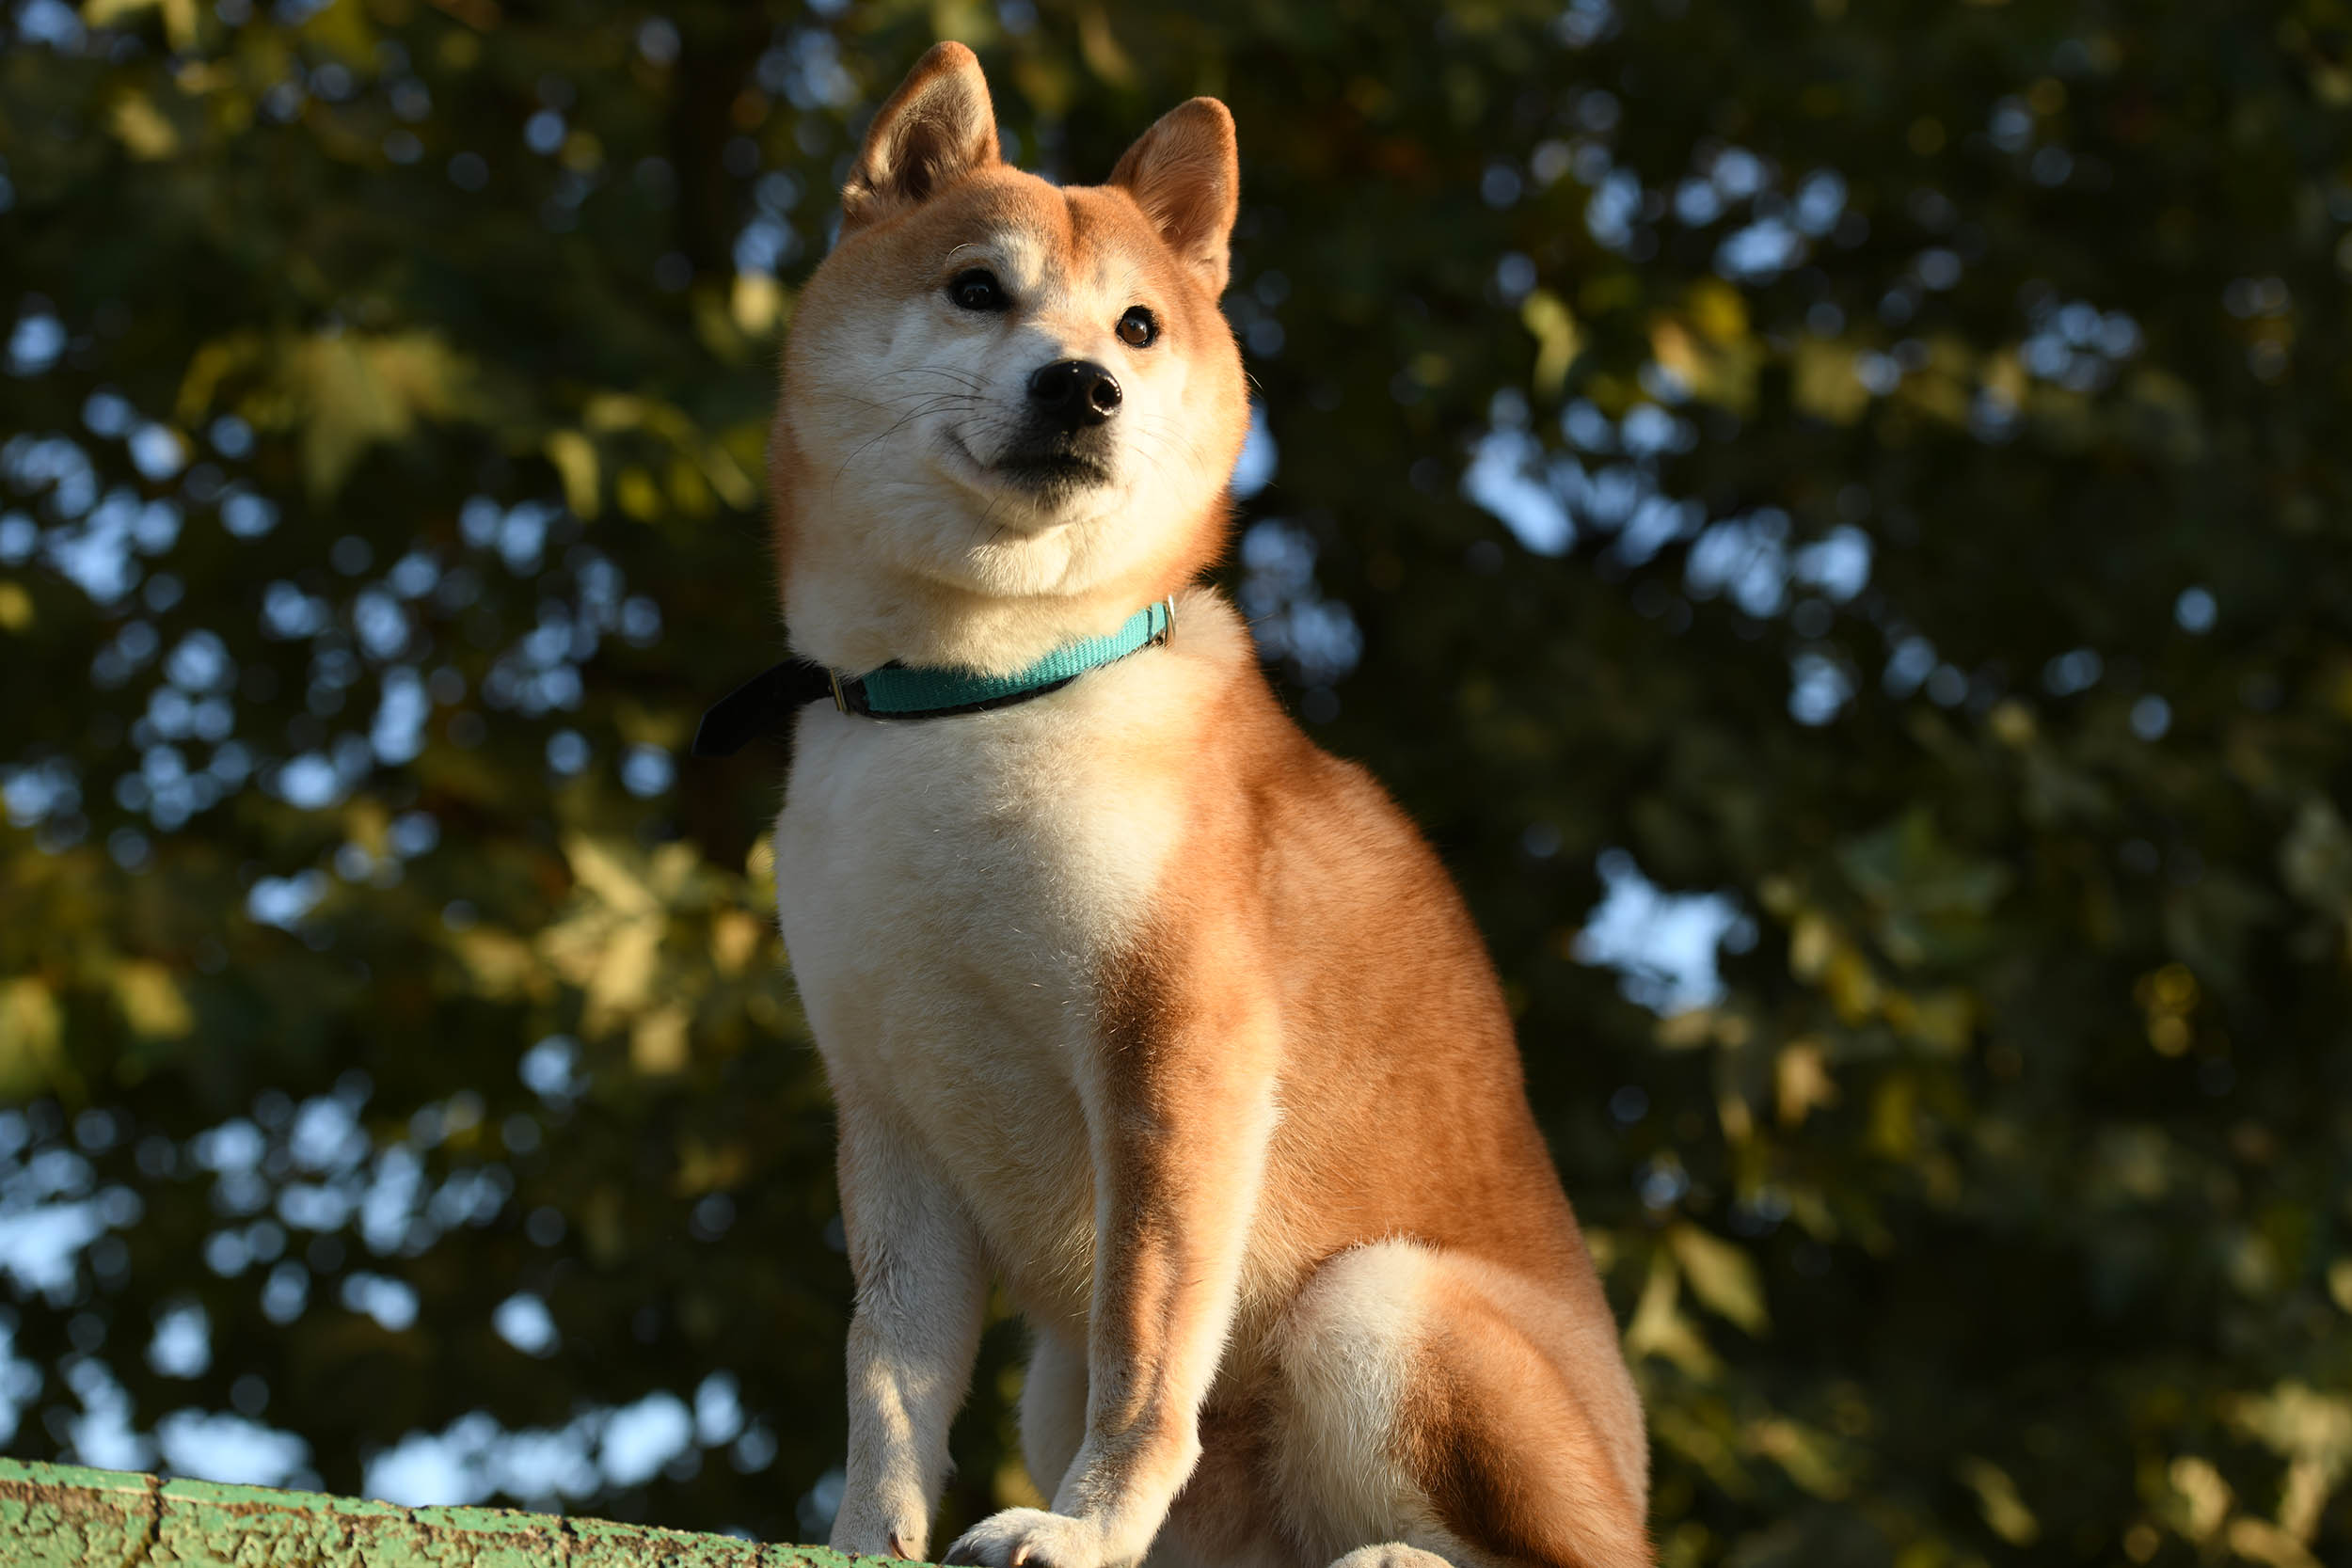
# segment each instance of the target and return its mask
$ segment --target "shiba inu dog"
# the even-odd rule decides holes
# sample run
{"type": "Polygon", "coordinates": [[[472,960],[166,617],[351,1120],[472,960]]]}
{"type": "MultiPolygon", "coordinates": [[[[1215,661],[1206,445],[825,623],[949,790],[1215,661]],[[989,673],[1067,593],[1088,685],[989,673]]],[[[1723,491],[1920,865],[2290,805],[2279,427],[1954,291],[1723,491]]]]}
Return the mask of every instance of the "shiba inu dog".
{"type": "Polygon", "coordinates": [[[1416,831],[1366,773],[1318,750],[1279,707],[1234,609],[1199,580],[1226,546],[1229,483],[1248,423],[1241,358],[1219,309],[1238,183],[1233,120],[1219,103],[1196,98],[1150,127],[1101,187],[1057,187],[1002,163],[991,99],[975,56],[952,42],[931,50],[878,114],[844,188],[841,240],[803,289],[790,338],[771,460],[785,621],[833,700],[800,708],[775,858],[783,933],[839,1109],[839,1179],[857,1296],[848,1347],[850,1444],[835,1547],[923,1558],[993,1277],[1025,1312],[1035,1341],[1020,1409],[1026,1467],[1053,1508],[995,1513],[948,1546],[946,1562],[1076,1568],[1152,1562],[1359,1567],[1520,1562],[1620,1568],[1649,1562],[1644,1424],[1609,1308],[1529,1106],[1500,985],[1457,892],[1416,831]]]}

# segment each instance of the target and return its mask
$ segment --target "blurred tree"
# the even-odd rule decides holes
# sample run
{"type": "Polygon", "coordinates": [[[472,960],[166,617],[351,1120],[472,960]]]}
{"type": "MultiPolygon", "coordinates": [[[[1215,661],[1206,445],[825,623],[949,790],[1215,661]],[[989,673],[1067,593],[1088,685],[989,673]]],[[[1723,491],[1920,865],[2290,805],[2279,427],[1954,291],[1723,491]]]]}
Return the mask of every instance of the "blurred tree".
{"type": "MultiPolygon", "coordinates": [[[[2352,274],[2352,26],[2325,0],[2229,13],[2096,4],[1338,3],[533,6],[485,0],[14,0],[0,23],[0,1265],[10,1298],[0,1404],[11,1451],[435,1497],[488,1496],[788,1538],[822,1530],[840,1444],[841,1264],[824,1100],[773,938],[761,840],[777,759],[677,760],[699,705],[777,652],[757,479],[775,350],[862,117],[935,36],[979,48],[1024,163],[1089,180],[1168,102],[1211,91],[1236,109],[1248,185],[1229,309],[1263,395],[1232,580],[1303,717],[1392,784],[1461,875],[1510,983],[1537,1101],[1618,1300],[1652,1415],[1668,1564],[2249,1561],[2301,1568],[2352,1552],[2352,570],[2345,278],[2352,274]]],[[[1025,1492],[1009,1440],[1020,1338],[993,1328],[958,1438],[957,1520],[1025,1492]]]]}

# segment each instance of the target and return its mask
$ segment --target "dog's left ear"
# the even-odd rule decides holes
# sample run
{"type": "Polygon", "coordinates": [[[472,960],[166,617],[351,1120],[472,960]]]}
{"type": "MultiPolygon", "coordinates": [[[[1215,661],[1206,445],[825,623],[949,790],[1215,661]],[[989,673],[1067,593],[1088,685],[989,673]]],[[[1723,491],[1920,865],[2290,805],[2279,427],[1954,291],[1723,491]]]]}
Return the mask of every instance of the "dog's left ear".
{"type": "Polygon", "coordinates": [[[970,49],[958,41],[944,41],[930,49],[876,115],[842,193],[844,233],[922,202],[972,173],[1001,162],[993,104],[979,63],[970,49]]]}
{"type": "Polygon", "coordinates": [[[1108,182],[1127,190],[1173,252],[1187,264],[1215,298],[1224,293],[1230,271],[1230,234],[1237,214],[1239,175],[1234,120],[1226,106],[1215,98],[1197,97],[1169,111],[1142,135],[1120,159],[1108,182]]]}

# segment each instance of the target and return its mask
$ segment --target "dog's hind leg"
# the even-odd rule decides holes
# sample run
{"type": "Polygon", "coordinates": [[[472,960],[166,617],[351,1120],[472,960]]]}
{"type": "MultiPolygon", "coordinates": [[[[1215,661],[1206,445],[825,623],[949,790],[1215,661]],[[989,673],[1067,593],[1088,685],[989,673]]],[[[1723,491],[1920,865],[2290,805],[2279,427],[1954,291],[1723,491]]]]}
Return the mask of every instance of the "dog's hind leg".
{"type": "Polygon", "coordinates": [[[1580,1377],[1532,1332],[1528,1319],[1546,1316],[1542,1292],[1485,1264],[1411,1243],[1382,1243],[1345,1251],[1320,1266],[1277,1331],[1282,1389],[1273,1464],[1296,1536],[1334,1568],[1486,1568],[1504,1561],[1561,1568],[1647,1568],[1653,1559],[1644,1528],[1645,1461],[1622,1437],[1630,1388],[1580,1377]]]}
{"type": "Polygon", "coordinates": [[[1024,1459],[1035,1490],[1049,1499],[1059,1488],[1085,1438],[1089,1375],[1084,1352],[1054,1330],[1037,1326],[1020,1401],[1020,1433],[1024,1459]]]}

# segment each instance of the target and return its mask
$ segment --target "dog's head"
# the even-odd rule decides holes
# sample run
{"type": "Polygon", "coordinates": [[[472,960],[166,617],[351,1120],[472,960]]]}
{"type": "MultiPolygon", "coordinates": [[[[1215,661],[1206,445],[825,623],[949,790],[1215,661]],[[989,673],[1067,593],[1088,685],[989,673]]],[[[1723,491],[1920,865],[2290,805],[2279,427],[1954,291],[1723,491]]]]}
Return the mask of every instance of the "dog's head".
{"type": "MultiPolygon", "coordinates": [[[[878,650],[846,623],[913,603],[924,616],[972,615],[1000,629],[946,655],[979,664],[1028,657],[1019,644],[1114,626],[1141,603],[1180,587],[1211,562],[1224,542],[1227,484],[1248,428],[1247,399],[1238,351],[1218,308],[1239,187],[1232,119],[1220,103],[1198,98],[1167,114],[1126,152],[1105,185],[1060,188],[1001,162],[992,103],[976,57],[960,44],[934,47],[877,115],[843,193],[842,239],[802,292],[790,337],[771,467],[787,616],[797,643],[850,663],[878,650]]],[[[925,656],[901,629],[889,656],[925,656]]]]}

